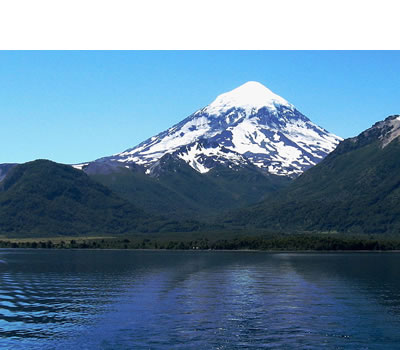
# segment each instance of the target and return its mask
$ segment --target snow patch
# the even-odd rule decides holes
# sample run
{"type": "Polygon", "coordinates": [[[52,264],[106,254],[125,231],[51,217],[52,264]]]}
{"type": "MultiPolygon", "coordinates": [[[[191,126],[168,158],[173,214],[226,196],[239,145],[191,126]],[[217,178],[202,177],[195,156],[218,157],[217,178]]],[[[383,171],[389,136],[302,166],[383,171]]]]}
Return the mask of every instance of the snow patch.
{"type": "Polygon", "coordinates": [[[90,163],[80,163],[82,164],[76,164],[71,166],[76,169],[81,170],[90,163]]]}

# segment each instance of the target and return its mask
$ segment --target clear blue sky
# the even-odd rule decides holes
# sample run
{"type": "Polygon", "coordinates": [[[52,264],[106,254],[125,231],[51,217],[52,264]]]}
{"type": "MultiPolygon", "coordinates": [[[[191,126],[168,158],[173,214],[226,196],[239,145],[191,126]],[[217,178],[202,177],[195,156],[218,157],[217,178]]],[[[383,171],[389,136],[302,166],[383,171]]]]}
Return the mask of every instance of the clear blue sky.
{"type": "Polygon", "coordinates": [[[92,160],[119,152],[131,147],[178,122],[196,110],[208,104],[218,95],[251,80],[259,81],[292,103],[304,114],[317,124],[342,137],[354,136],[390,114],[400,114],[400,51],[161,51],[27,51],[0,51],[0,163],[11,162],[24,162],[39,158],[45,158],[64,163],[75,163],[92,160]]]}

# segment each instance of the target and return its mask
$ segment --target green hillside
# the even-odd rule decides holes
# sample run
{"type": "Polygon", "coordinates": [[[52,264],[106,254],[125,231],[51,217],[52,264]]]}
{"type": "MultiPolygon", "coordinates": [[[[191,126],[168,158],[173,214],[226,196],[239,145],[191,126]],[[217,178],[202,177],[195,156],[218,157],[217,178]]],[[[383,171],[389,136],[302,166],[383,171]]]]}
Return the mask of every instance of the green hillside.
{"type": "Polygon", "coordinates": [[[0,233],[9,236],[34,235],[38,236],[49,235],[58,235],[93,234],[97,235],[135,232],[144,226],[150,226],[149,221],[150,217],[141,210],[114,194],[106,187],[90,179],[86,174],[67,165],[62,165],[43,159],[15,166],[0,184],[0,233]]]}
{"type": "Polygon", "coordinates": [[[391,124],[396,116],[387,119],[364,132],[355,138],[345,140],[329,155],[319,164],[306,172],[280,193],[255,206],[236,212],[225,221],[238,225],[252,225],[265,228],[272,231],[277,230],[288,232],[320,231],[325,232],[384,233],[400,233],[400,148],[399,137],[386,144],[385,140],[390,141],[395,132],[391,124]]]}
{"type": "Polygon", "coordinates": [[[166,156],[154,171],[152,176],[147,175],[140,171],[130,169],[120,166],[112,171],[94,172],[87,171],[93,179],[108,187],[120,196],[128,200],[136,206],[142,208],[147,212],[157,215],[163,215],[178,220],[188,219],[207,220],[211,217],[231,209],[243,207],[261,201],[267,193],[273,192],[287,185],[291,180],[287,178],[265,175],[253,166],[234,170],[221,166],[213,169],[207,173],[201,174],[181,160],[173,157],[166,156]]]}

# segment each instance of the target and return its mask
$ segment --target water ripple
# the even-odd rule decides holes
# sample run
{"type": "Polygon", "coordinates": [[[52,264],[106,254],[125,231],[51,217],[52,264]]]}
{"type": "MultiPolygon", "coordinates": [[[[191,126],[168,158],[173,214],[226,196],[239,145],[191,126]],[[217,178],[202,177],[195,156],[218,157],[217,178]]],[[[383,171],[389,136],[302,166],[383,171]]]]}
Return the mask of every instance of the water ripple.
{"type": "Polygon", "coordinates": [[[341,349],[396,349],[400,343],[400,284],[398,277],[400,266],[400,254],[351,254],[281,254],[230,252],[61,251],[0,250],[0,258],[7,263],[0,264],[0,348],[25,349],[121,349],[271,349],[294,348],[317,349],[323,347],[341,349]]]}

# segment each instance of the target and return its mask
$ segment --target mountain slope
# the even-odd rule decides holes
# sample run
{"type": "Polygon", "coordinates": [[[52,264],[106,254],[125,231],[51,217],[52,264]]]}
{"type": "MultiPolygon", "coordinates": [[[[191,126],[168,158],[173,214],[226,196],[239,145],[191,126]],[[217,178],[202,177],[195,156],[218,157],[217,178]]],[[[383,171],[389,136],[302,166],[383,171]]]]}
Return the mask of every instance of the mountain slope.
{"type": "Polygon", "coordinates": [[[245,206],[262,200],[266,193],[272,192],[290,183],[289,179],[261,173],[257,168],[251,165],[234,170],[221,166],[216,167],[206,174],[202,174],[196,171],[180,158],[170,154],[166,154],[149,168],[150,174],[146,175],[143,170],[134,167],[128,168],[117,162],[107,162],[100,167],[99,163],[95,162],[88,165],[85,170],[93,179],[109,187],[116,193],[147,212],[154,214],[161,214],[174,219],[202,219],[217,215],[226,210],[245,206]]]}
{"type": "MultiPolygon", "coordinates": [[[[189,116],[181,122],[136,146],[121,153],[98,160],[99,162],[116,161],[125,164],[134,164],[143,166],[146,172],[166,154],[173,154],[182,159],[198,172],[205,173],[219,165],[234,168],[247,166],[249,162],[262,170],[271,174],[294,177],[321,161],[327,154],[333,150],[341,139],[313,123],[291,104],[258,82],[249,82],[233,90],[218,96],[214,102],[189,116]]],[[[84,167],[83,163],[77,167],[84,167]]]]}
{"type": "Polygon", "coordinates": [[[237,212],[228,221],[238,224],[248,224],[264,227],[270,230],[297,231],[328,231],[374,233],[400,233],[400,116],[396,115],[379,122],[356,137],[345,140],[319,164],[302,175],[276,197],[248,209],[237,212]]]}
{"type": "Polygon", "coordinates": [[[90,179],[86,174],[67,165],[63,165],[45,160],[39,160],[15,166],[0,184],[0,234],[5,234],[9,236],[34,235],[38,236],[51,235],[81,235],[92,234],[97,235],[136,232],[142,225],[147,225],[150,218],[145,213],[114,194],[107,188],[90,179]]]}

